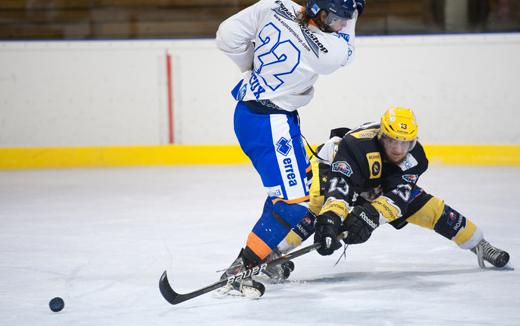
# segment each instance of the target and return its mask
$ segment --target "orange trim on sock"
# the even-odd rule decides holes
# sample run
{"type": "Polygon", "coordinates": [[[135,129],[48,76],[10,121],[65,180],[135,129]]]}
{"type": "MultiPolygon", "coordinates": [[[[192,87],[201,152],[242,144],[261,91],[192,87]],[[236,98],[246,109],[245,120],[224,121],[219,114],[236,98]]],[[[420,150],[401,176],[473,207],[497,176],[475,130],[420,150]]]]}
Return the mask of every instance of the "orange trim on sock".
{"type": "Polygon", "coordinates": [[[294,204],[303,202],[308,201],[309,201],[310,197],[311,196],[304,196],[306,197],[295,198],[297,199],[288,200],[281,198],[277,198],[273,200],[272,201],[273,205],[274,204],[279,201],[282,201],[289,204],[294,204]]]}
{"type": "Polygon", "coordinates": [[[272,249],[260,238],[255,234],[255,233],[251,232],[250,233],[247,240],[247,247],[253,251],[261,260],[264,260],[272,251],[272,249]]]}
{"type": "Polygon", "coordinates": [[[312,167],[309,163],[308,167],[307,167],[305,172],[308,173],[312,170],[312,167]]]}

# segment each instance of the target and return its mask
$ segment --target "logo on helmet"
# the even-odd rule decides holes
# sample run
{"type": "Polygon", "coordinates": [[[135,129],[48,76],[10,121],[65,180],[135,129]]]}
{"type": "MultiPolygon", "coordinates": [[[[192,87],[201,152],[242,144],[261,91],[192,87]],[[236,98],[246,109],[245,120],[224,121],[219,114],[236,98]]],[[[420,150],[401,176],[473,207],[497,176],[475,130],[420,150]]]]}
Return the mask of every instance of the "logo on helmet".
{"type": "Polygon", "coordinates": [[[311,8],[312,13],[315,15],[317,15],[320,10],[320,6],[319,8],[318,4],[314,4],[311,8]]]}
{"type": "Polygon", "coordinates": [[[345,19],[352,19],[357,7],[356,1],[350,0],[308,0],[306,6],[306,10],[309,15],[314,18],[318,14],[320,10],[324,10],[329,13],[333,13],[345,19]]]}
{"type": "Polygon", "coordinates": [[[418,127],[414,113],[411,109],[400,107],[391,107],[382,115],[380,124],[381,126],[381,133],[392,139],[403,141],[414,141],[417,139],[418,131],[418,127]]]}

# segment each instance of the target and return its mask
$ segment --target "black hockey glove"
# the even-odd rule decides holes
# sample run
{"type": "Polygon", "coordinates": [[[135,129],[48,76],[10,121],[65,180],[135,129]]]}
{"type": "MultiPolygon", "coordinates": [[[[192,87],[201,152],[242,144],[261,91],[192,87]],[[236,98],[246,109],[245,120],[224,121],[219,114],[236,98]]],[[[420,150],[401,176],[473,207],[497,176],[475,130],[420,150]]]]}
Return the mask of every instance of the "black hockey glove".
{"type": "Polygon", "coordinates": [[[345,220],[342,229],[348,231],[348,236],[344,240],[345,243],[350,244],[357,244],[365,242],[369,239],[373,230],[379,226],[379,213],[371,204],[367,203],[362,205],[354,207],[345,220]]]}
{"type": "Polygon", "coordinates": [[[341,219],[335,214],[331,212],[327,212],[317,217],[315,227],[314,243],[319,243],[322,245],[316,250],[321,256],[330,255],[336,250],[342,247],[342,244],[337,239],[337,237],[341,223],[341,219]]]}
{"type": "Polygon", "coordinates": [[[357,0],[355,1],[356,5],[356,9],[358,10],[358,16],[361,16],[364,10],[364,9],[366,2],[365,0],[357,0]]]}

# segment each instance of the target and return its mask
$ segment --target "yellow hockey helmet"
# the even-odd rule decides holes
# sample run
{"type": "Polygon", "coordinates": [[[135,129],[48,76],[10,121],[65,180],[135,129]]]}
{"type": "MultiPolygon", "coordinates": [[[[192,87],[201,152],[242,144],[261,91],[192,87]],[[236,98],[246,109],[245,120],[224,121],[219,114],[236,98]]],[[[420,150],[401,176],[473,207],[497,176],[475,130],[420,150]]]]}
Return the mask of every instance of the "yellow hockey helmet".
{"type": "Polygon", "coordinates": [[[418,125],[416,121],[414,113],[411,109],[400,107],[391,107],[385,111],[381,118],[380,125],[380,137],[384,135],[392,139],[403,141],[408,141],[413,142],[417,140],[418,134],[418,125]]]}

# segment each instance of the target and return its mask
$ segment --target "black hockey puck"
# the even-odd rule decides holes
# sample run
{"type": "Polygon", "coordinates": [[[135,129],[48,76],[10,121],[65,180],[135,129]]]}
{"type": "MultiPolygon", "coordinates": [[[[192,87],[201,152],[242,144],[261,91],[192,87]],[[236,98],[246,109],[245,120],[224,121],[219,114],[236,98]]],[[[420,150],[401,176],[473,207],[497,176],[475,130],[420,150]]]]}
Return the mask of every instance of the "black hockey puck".
{"type": "Polygon", "coordinates": [[[56,297],[49,301],[49,307],[53,312],[57,312],[61,311],[64,307],[64,301],[63,299],[59,297],[56,297]]]}

